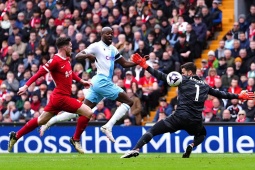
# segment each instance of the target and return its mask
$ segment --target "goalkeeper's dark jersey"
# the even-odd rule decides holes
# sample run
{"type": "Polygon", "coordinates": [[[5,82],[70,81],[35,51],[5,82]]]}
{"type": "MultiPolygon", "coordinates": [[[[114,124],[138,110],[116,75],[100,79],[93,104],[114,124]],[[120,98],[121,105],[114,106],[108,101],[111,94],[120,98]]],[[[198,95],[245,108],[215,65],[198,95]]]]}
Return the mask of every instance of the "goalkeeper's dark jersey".
{"type": "MultiPolygon", "coordinates": [[[[188,77],[186,76],[182,76],[182,82],[178,87],[178,95],[177,108],[175,114],[178,116],[187,118],[194,121],[203,119],[202,118],[202,111],[204,107],[204,103],[207,98],[208,94],[212,95],[219,98],[233,99],[237,99],[238,95],[220,91],[213,89],[197,76],[188,77]]],[[[166,79],[167,75],[159,71],[155,70],[150,67],[146,68],[151,74],[157,78],[162,80],[167,81],[166,79]]]]}

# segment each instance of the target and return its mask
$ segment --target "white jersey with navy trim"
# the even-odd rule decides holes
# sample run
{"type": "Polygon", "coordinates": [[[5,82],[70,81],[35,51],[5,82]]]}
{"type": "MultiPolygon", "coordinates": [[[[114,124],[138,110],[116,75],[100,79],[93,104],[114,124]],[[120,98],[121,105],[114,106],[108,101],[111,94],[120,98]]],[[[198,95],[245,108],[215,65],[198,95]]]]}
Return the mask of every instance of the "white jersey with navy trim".
{"type": "Polygon", "coordinates": [[[84,50],[86,54],[91,54],[95,55],[96,59],[95,64],[97,68],[97,74],[101,74],[104,75],[109,78],[112,79],[114,68],[114,62],[122,57],[122,55],[120,55],[117,49],[117,48],[112,45],[107,45],[102,41],[97,42],[93,43],[90,45],[84,50]]]}

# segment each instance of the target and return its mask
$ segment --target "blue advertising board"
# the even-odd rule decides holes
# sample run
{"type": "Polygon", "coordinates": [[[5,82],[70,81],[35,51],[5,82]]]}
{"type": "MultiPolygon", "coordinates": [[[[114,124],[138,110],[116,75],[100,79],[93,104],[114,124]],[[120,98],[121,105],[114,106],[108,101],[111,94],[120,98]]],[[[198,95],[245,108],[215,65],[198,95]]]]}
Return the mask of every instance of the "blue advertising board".
{"type": "MultiPolygon", "coordinates": [[[[207,136],[204,142],[193,150],[194,153],[200,153],[204,152],[211,153],[238,152],[236,153],[253,153],[255,150],[255,126],[250,126],[237,125],[233,126],[206,126],[207,132],[207,136]]],[[[115,126],[113,129],[113,134],[116,140],[116,143],[111,143],[104,134],[100,131],[100,127],[95,127],[89,126],[83,134],[82,133],[81,143],[85,153],[100,153],[104,152],[109,153],[123,153],[133,148],[138,140],[146,131],[150,127],[129,127],[115,126]]],[[[39,128],[19,139],[19,141],[15,144],[13,152],[16,153],[20,152],[35,153],[66,153],[75,152],[75,151],[68,141],[75,131],[75,126],[54,126],[47,130],[43,137],[39,137],[39,128]]],[[[183,153],[186,147],[193,139],[193,137],[188,135],[185,131],[178,131],[172,134],[168,133],[154,137],[150,142],[142,148],[141,153],[155,152],[176,153],[183,153]]],[[[8,133],[11,131],[17,131],[22,126],[2,126],[0,129],[0,153],[7,153],[8,133]]]]}

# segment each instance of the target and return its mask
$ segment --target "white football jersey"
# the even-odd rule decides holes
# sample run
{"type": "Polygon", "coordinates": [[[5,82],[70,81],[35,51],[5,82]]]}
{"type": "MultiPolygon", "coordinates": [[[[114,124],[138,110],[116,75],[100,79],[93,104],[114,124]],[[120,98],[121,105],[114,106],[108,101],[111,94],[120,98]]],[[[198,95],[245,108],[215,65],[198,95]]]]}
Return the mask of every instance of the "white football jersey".
{"type": "Polygon", "coordinates": [[[96,56],[96,59],[95,64],[97,68],[97,74],[102,74],[111,79],[112,79],[113,75],[114,67],[114,62],[122,57],[122,55],[120,55],[116,47],[112,45],[107,46],[103,41],[101,41],[93,43],[87,47],[84,51],[87,53],[85,54],[92,54],[96,56]]]}

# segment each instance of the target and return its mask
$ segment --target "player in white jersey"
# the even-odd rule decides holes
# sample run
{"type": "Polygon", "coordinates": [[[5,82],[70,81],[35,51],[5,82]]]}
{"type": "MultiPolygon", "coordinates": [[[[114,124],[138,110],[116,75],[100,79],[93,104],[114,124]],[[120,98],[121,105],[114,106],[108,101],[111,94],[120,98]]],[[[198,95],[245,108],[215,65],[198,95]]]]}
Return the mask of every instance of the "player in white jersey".
{"type": "Polygon", "coordinates": [[[92,85],[87,94],[86,95],[85,104],[91,108],[95,107],[99,101],[101,101],[104,97],[112,100],[116,100],[122,103],[117,109],[115,113],[109,121],[105,125],[101,127],[101,131],[106,134],[106,135],[112,142],[116,142],[115,141],[112,135],[112,127],[119,119],[123,117],[133,104],[133,102],[126,94],[123,89],[119,87],[112,82],[115,61],[125,68],[135,66],[136,64],[132,62],[125,60],[115,47],[112,45],[113,31],[110,27],[103,27],[101,35],[101,41],[93,43],[87,48],[81,52],[77,54],[76,59],[81,59],[90,58],[93,54],[95,57],[95,64],[97,68],[97,74],[93,77],[91,81],[92,85]]]}
{"type": "MultiPolygon", "coordinates": [[[[126,94],[123,89],[119,87],[112,82],[115,61],[125,68],[135,66],[136,64],[132,62],[127,61],[119,53],[117,49],[112,45],[113,31],[110,27],[103,27],[101,35],[101,41],[92,44],[87,48],[76,55],[77,60],[89,58],[91,60],[95,60],[95,64],[97,68],[97,74],[93,77],[91,81],[92,85],[88,91],[86,95],[85,104],[91,108],[94,108],[100,100],[101,101],[104,97],[112,100],[116,100],[122,103],[117,109],[115,113],[111,118],[105,125],[101,127],[101,131],[106,134],[106,135],[112,142],[116,142],[115,141],[112,135],[112,128],[115,123],[125,115],[125,114],[130,108],[133,104],[133,102],[126,94]]],[[[58,120],[67,120],[73,118],[73,115],[69,113],[62,113],[61,119],[55,118],[49,122],[49,124],[41,128],[40,133],[42,136],[46,129],[54,123],[58,122],[58,120]]]]}

